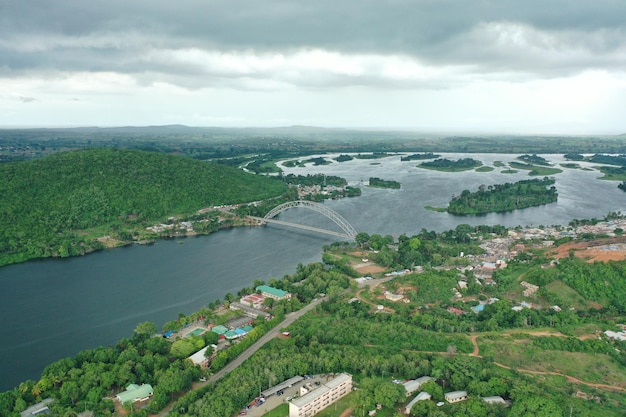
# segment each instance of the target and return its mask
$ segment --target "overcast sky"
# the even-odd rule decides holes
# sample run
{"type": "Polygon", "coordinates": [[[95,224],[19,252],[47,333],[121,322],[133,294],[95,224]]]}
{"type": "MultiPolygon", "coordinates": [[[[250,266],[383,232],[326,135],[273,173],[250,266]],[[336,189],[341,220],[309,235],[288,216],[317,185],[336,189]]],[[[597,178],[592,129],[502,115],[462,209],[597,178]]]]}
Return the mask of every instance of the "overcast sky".
{"type": "Polygon", "coordinates": [[[228,1],[196,0],[163,1],[157,0],[0,0],[0,126],[101,126],[183,124],[195,126],[302,126],[397,128],[425,131],[572,134],[626,134],[626,0],[515,0],[377,0],[232,0],[228,1]]]}

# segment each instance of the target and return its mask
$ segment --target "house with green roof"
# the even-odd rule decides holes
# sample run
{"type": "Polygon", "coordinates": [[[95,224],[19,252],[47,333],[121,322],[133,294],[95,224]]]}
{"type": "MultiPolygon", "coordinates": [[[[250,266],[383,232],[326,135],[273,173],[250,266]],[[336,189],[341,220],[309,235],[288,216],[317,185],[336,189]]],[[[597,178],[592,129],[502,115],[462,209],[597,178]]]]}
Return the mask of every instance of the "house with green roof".
{"type": "Polygon", "coordinates": [[[291,294],[286,291],[265,285],[256,286],[256,290],[261,292],[261,295],[277,300],[281,300],[290,298],[291,294]]]}
{"type": "Polygon", "coordinates": [[[154,392],[152,386],[149,384],[143,384],[140,386],[136,384],[131,384],[126,387],[126,391],[120,393],[115,396],[122,404],[130,402],[135,402],[142,401],[146,400],[153,395],[154,392]]]}
{"type": "Polygon", "coordinates": [[[222,325],[217,325],[212,328],[212,331],[217,334],[220,335],[224,334],[230,330],[226,327],[222,325]]]}

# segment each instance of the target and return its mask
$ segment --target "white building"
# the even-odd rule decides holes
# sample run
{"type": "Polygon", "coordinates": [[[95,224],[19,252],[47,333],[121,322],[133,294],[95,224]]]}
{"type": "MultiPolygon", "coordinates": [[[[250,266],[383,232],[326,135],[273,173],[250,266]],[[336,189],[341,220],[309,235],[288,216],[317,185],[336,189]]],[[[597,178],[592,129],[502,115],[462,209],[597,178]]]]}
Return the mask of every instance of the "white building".
{"type": "Polygon", "coordinates": [[[409,396],[415,392],[419,391],[420,390],[422,385],[427,382],[432,380],[432,378],[428,376],[423,376],[414,380],[410,380],[406,382],[403,384],[405,388],[406,392],[406,395],[409,396]]]}
{"type": "Polygon", "coordinates": [[[492,404],[501,404],[506,405],[506,401],[500,396],[490,396],[488,397],[482,397],[482,399],[485,403],[492,404]]]}
{"type": "Polygon", "coordinates": [[[454,403],[466,400],[468,399],[468,393],[465,391],[455,391],[451,392],[445,393],[445,399],[450,403],[454,403]]]}
{"type": "Polygon", "coordinates": [[[308,417],[312,416],[352,391],[352,375],[343,373],[339,375],[332,380],[311,391],[303,396],[292,400],[289,404],[289,417],[308,417]]]}
{"type": "MultiPolygon", "coordinates": [[[[189,361],[190,359],[194,365],[199,365],[203,369],[207,369],[210,362],[210,358],[205,357],[206,352],[209,347],[207,346],[196,352],[188,357],[189,361]]],[[[216,354],[217,350],[217,345],[210,345],[213,350],[212,358],[216,354]]]]}

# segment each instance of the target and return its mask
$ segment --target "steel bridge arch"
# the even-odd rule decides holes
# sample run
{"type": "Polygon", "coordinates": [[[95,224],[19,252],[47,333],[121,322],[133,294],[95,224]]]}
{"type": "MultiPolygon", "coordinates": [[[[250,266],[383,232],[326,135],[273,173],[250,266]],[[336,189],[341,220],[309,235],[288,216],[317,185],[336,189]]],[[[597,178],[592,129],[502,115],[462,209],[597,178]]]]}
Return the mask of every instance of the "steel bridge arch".
{"type": "Polygon", "coordinates": [[[305,200],[297,200],[284,203],[274,208],[264,216],[264,219],[272,219],[280,213],[291,208],[301,207],[315,211],[325,216],[339,226],[345,233],[349,237],[353,240],[356,238],[357,232],[349,222],[338,213],[322,204],[305,200]]]}

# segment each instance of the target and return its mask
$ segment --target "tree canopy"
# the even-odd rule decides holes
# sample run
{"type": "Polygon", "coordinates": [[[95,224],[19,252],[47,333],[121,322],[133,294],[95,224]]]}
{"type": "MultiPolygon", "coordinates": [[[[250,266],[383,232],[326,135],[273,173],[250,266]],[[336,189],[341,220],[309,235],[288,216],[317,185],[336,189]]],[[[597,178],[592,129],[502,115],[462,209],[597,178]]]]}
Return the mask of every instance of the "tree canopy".
{"type": "Polygon", "coordinates": [[[103,247],[96,239],[87,237],[80,231],[102,227],[100,236],[130,225],[140,225],[144,222],[164,221],[166,216],[194,213],[203,207],[256,201],[281,194],[288,188],[284,183],[270,178],[249,174],[237,169],[177,156],[149,152],[114,149],[92,149],[60,153],[30,161],[0,164],[0,223],[0,265],[41,257],[75,255],[103,247]]]}

